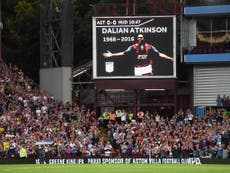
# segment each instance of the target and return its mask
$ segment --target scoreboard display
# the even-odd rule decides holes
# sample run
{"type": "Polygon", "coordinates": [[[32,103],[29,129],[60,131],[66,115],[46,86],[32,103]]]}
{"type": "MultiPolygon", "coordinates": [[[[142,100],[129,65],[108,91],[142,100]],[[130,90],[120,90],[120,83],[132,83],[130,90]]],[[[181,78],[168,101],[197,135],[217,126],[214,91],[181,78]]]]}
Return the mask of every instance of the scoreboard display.
{"type": "Polygon", "coordinates": [[[93,17],[92,21],[93,27],[93,79],[125,79],[160,78],[176,78],[176,18],[173,14],[172,16],[136,16],[114,17],[93,17]]]}

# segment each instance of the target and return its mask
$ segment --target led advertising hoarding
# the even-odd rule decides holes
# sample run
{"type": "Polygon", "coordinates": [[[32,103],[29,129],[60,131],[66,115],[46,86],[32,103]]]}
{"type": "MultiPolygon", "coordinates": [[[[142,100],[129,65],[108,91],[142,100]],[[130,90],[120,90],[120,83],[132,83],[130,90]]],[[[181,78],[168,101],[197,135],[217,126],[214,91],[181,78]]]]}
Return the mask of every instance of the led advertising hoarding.
{"type": "Polygon", "coordinates": [[[120,79],[127,78],[125,79],[152,78],[176,78],[176,38],[175,34],[176,28],[176,20],[175,16],[127,16],[125,17],[93,17],[93,75],[94,79],[120,79]]]}

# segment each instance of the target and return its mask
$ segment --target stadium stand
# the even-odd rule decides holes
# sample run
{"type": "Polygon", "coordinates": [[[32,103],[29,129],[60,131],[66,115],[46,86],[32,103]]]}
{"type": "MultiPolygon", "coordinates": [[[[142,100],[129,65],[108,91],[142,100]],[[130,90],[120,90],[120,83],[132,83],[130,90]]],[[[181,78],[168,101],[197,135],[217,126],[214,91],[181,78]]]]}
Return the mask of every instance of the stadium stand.
{"type": "Polygon", "coordinates": [[[187,158],[190,157],[213,158],[230,158],[230,123],[229,112],[219,111],[212,109],[208,110],[204,118],[199,117],[190,110],[189,108],[185,111],[181,109],[172,116],[164,115],[160,115],[156,113],[144,112],[143,118],[140,122],[135,114],[131,119],[127,117],[130,112],[126,110],[122,110],[119,121],[115,120],[107,121],[103,120],[103,115],[97,115],[95,111],[89,109],[83,105],[79,105],[75,103],[64,103],[56,101],[54,97],[43,91],[29,78],[15,65],[0,62],[0,159],[11,158],[19,158],[23,146],[26,150],[23,156],[31,158],[41,158],[41,162],[44,156],[50,158],[100,157],[150,157],[154,158],[167,157],[187,158]]]}

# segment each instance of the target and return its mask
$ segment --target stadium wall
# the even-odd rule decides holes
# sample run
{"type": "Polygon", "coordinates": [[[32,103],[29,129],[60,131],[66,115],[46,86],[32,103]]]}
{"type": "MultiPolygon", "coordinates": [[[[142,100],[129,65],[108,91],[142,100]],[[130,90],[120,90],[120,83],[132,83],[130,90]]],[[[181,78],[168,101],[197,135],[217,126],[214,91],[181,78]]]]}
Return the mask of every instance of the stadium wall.
{"type": "Polygon", "coordinates": [[[72,71],[71,67],[62,67],[58,68],[54,68],[40,69],[40,87],[41,89],[46,91],[51,94],[58,100],[63,102],[64,103],[68,102],[72,102],[72,86],[71,77],[72,71]]]}

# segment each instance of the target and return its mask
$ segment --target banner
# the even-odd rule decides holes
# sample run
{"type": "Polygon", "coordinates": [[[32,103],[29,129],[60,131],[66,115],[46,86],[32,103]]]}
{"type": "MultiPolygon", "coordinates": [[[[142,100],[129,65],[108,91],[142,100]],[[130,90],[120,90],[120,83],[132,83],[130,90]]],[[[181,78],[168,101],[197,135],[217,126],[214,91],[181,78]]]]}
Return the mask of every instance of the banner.
{"type": "MultiPolygon", "coordinates": [[[[44,162],[44,164],[197,164],[201,164],[200,158],[68,158],[60,159],[52,158],[54,159],[49,159],[44,162]]],[[[35,162],[36,164],[40,164],[40,163],[39,159],[36,159],[35,162]]]]}

